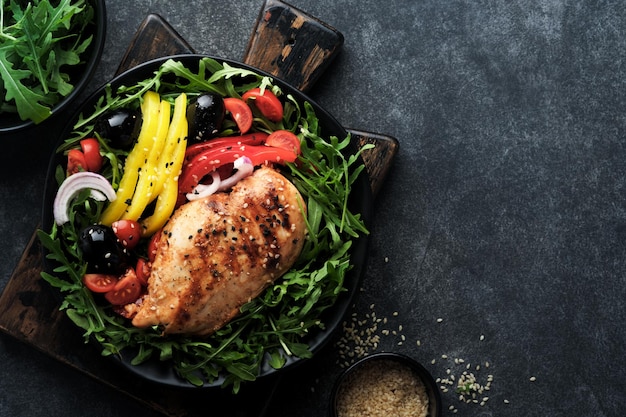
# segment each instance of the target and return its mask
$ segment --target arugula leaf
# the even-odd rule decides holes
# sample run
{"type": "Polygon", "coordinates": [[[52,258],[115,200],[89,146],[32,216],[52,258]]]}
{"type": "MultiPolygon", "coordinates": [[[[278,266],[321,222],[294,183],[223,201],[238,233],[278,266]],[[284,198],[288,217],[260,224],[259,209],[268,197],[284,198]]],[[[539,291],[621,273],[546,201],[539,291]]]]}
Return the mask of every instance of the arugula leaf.
{"type": "Polygon", "coordinates": [[[7,57],[7,50],[4,48],[0,48],[0,77],[2,78],[5,91],[4,94],[4,100],[9,101],[13,100],[22,120],[31,119],[35,121],[41,121],[47,118],[51,113],[50,108],[38,102],[43,99],[42,95],[37,93],[26,86],[22,81],[29,80],[32,74],[29,70],[14,69],[12,64],[7,57]]]}
{"type": "Polygon", "coordinates": [[[86,27],[94,21],[94,8],[84,0],[63,0],[52,3],[48,0],[33,0],[27,3],[14,0],[0,0],[0,72],[2,105],[0,111],[17,113],[22,120],[31,120],[38,124],[50,116],[52,107],[73,91],[74,87],[67,69],[81,64],[81,57],[88,49],[92,42],[93,38],[84,34],[86,27]]]}

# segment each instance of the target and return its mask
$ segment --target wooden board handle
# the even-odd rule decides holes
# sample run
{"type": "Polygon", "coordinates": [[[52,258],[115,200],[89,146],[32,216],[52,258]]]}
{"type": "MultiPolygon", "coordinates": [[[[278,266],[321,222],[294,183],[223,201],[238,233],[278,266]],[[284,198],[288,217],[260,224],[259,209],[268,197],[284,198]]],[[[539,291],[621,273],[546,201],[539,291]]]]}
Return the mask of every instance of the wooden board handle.
{"type": "Polygon", "coordinates": [[[116,76],[142,63],[155,59],[171,55],[189,54],[196,53],[193,49],[177,32],[173,27],[158,14],[149,14],[140,25],[117,69],[116,76]]]}
{"type": "Polygon", "coordinates": [[[286,3],[276,0],[266,0],[261,10],[243,57],[243,62],[250,65],[261,69],[283,80],[302,91],[307,93],[340,51],[344,41],[343,35],[331,26],[286,3]]]}

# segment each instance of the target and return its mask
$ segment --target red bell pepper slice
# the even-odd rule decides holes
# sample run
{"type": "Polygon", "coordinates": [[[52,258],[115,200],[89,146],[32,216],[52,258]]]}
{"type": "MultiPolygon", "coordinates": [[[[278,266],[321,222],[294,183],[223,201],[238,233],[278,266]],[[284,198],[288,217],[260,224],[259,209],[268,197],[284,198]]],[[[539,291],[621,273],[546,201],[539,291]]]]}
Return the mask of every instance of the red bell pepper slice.
{"type": "Polygon", "coordinates": [[[264,143],[268,136],[268,134],[263,132],[255,132],[244,135],[228,137],[221,137],[215,138],[188,146],[185,155],[185,164],[188,164],[196,156],[210,149],[230,147],[239,147],[243,145],[260,145],[264,143]]]}
{"type": "Polygon", "coordinates": [[[229,146],[218,148],[210,148],[194,156],[189,163],[184,166],[180,176],[178,194],[177,207],[186,202],[186,194],[192,192],[204,177],[215,171],[220,167],[233,162],[240,157],[245,156],[249,158],[254,166],[277,163],[282,164],[289,162],[295,162],[298,155],[294,152],[286,149],[261,145],[245,145],[235,147],[229,146]]]}

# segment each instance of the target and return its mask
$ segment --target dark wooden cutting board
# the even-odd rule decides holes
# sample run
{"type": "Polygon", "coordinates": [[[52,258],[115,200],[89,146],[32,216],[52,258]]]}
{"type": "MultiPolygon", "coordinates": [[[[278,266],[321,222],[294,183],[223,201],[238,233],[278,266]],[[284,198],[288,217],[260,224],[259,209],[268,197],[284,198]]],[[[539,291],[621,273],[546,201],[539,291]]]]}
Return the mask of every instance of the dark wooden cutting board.
{"type": "MultiPolygon", "coordinates": [[[[215,415],[246,416],[261,416],[278,384],[278,378],[265,378],[250,389],[244,387],[236,397],[223,390],[202,391],[174,389],[129,377],[121,367],[111,366],[112,361],[102,358],[98,350],[84,343],[81,333],[58,309],[58,303],[51,290],[40,277],[42,266],[41,249],[34,233],[0,298],[0,330],[62,362],[100,381],[166,415],[177,416],[199,415],[207,404],[211,404],[211,410],[215,415]],[[219,397],[219,401],[210,401],[213,396],[219,397]]],[[[323,22],[285,3],[275,0],[266,0],[261,10],[242,61],[282,78],[303,91],[309,90],[339,52],[343,42],[343,35],[323,22]]],[[[117,74],[151,59],[169,55],[193,53],[193,48],[166,22],[159,15],[149,15],[142,23],[118,68],[117,74]]],[[[374,144],[376,148],[362,152],[374,196],[378,192],[398,150],[398,140],[389,136],[347,128],[361,146],[367,143],[374,144]]]]}

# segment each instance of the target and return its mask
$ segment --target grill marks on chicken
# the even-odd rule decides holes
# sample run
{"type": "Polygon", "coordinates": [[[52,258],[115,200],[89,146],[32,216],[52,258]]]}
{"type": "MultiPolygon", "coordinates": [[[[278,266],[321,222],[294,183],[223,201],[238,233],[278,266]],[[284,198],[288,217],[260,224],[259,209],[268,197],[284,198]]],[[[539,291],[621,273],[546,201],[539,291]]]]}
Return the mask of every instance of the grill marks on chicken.
{"type": "Polygon", "coordinates": [[[284,274],[293,264],[301,252],[306,232],[302,198],[294,185],[279,173],[268,167],[262,167],[233,187],[231,193],[218,193],[203,199],[190,202],[177,209],[162,232],[148,285],[148,292],[139,305],[132,323],[138,327],[161,325],[165,334],[209,335],[224,325],[237,315],[241,306],[256,297],[276,279],[284,274]]]}

